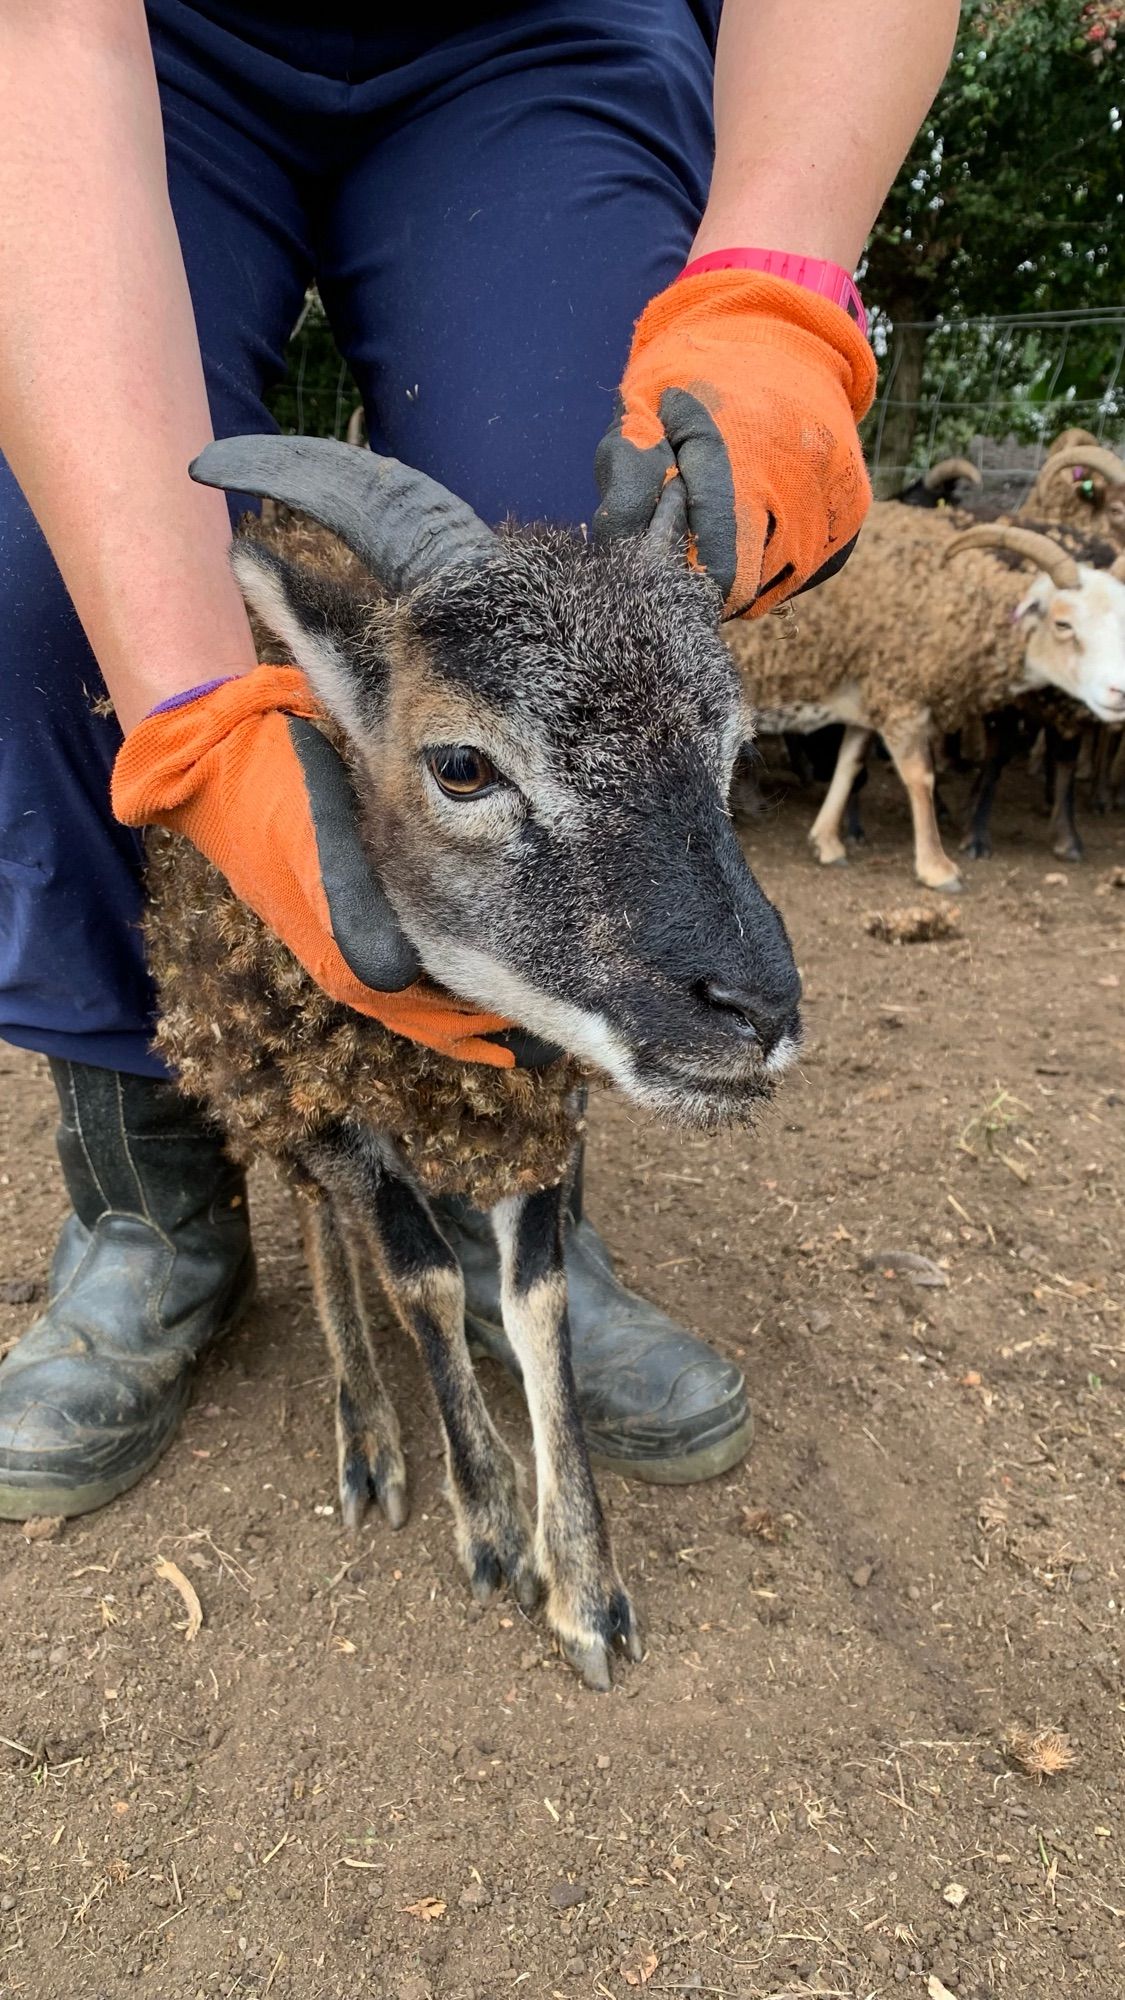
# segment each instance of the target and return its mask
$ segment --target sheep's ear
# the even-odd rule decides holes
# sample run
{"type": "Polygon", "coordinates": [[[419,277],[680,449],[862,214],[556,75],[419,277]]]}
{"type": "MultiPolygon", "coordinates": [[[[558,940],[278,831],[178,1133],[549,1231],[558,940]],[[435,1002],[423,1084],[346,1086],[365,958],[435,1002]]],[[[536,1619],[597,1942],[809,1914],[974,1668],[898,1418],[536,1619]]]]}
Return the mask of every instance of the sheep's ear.
{"type": "Polygon", "coordinates": [[[1045,616],[1053,588],[1046,577],[1037,577],[1032,583],[1012,612],[1012,622],[1018,625],[1031,624],[1045,616]]]}
{"type": "Polygon", "coordinates": [[[231,566],[251,610],[308,677],[322,705],[353,741],[361,742],[377,730],[382,707],[386,673],[370,639],[370,607],[363,598],[326,574],[286,561],[250,538],[234,543],[231,566]]]}

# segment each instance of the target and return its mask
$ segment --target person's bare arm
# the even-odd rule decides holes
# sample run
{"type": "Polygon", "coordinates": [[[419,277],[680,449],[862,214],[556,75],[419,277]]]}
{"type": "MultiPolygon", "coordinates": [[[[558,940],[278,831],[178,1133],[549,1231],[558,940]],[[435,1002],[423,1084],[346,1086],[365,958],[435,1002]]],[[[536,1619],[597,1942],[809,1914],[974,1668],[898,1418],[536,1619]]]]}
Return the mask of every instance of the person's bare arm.
{"type": "Polygon", "coordinates": [[[710,197],[691,255],[743,245],[802,254],[854,269],[873,221],[935,95],[950,60],[959,16],[958,0],[766,0],[726,0],[721,21],[715,79],[716,159],[710,197]]]}
{"type": "Polygon", "coordinates": [[[48,539],[126,730],[164,697],[221,675],[244,672],[255,663],[249,625],[226,560],[230,529],[223,496],[190,483],[186,466],[212,434],[193,314],[167,190],[159,102],[142,0],[4,0],[0,10],[0,444],[48,539]]]}

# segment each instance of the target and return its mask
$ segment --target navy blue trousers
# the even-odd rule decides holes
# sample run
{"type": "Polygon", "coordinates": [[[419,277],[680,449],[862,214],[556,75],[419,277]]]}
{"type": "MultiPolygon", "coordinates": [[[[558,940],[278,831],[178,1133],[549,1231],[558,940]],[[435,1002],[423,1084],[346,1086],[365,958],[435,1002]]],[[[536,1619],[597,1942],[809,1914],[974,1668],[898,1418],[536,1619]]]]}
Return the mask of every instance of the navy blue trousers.
{"type": "MultiPolygon", "coordinates": [[[[163,108],[171,199],[186,262],[217,436],[274,429],[262,396],[281,374],[283,349],[313,278],[362,392],[375,446],[423,469],[466,498],[484,517],[588,521],[594,504],[592,454],[608,421],[636,315],[683,263],[706,197],[712,159],[711,75],[717,0],[586,0],[585,4],[479,5],[455,35],[426,0],[403,11],[420,23],[414,32],[354,28],[371,7],[255,0],[148,0],[163,108]]],[[[0,460],[0,1037],[45,1053],[143,1074],[163,1074],[149,1047],[154,1001],[140,942],[141,843],[111,819],[107,786],[120,731],[94,704],[105,690],[51,556],[7,467],[0,460]]]]}

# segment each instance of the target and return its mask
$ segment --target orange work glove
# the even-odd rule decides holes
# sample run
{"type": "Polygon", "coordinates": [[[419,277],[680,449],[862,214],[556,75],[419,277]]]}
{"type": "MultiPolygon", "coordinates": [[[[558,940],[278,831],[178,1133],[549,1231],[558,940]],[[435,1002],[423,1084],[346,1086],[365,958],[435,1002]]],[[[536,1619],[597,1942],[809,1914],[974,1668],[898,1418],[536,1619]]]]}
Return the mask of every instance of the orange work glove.
{"type": "Polygon", "coordinates": [[[690,552],[722,589],[727,617],[762,615],[794,592],[841,567],[864,519],[871,496],[856,426],[873,399],[877,368],[871,348],[844,308],[786,279],[745,270],[708,270],[676,281],[651,302],[637,324],[621,388],[618,418],[598,448],[594,465],[602,498],[593,523],[597,539],[646,531],[667,478],[676,470],[684,481],[690,552]]]}
{"type": "Polygon", "coordinates": [[[223,874],[237,894],[291,950],[321,988],[342,1004],[378,1020],[394,1032],[453,1057],[511,1067],[513,1048],[485,1039],[511,1027],[503,1016],[482,1013],[426,981],[358,839],[353,788],[342,760],[313,719],[320,714],[305,676],[292,666],[261,665],[244,676],[226,680],[156,709],[129,733],[117,757],[112,778],[112,806],[118,821],[131,826],[158,824],[186,835],[223,874]]]}

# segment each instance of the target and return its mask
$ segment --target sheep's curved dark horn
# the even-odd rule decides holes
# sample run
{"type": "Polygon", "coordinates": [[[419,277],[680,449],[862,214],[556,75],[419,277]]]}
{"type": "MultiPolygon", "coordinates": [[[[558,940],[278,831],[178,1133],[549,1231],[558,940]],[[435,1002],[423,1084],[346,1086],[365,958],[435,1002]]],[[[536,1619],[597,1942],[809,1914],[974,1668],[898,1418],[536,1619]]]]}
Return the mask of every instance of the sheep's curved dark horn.
{"type": "Polygon", "coordinates": [[[978,525],[957,534],[942,553],[944,562],[967,549],[976,548],[1005,549],[1035,563],[1037,567],[1046,572],[1057,589],[1076,589],[1081,584],[1077,562],[1049,536],[1031,530],[998,523],[988,523],[978,525]]]}
{"type": "Polygon", "coordinates": [[[933,492],[952,480],[964,479],[979,490],[983,485],[982,474],[975,464],[965,458],[953,457],[938,462],[929,468],[923,478],[924,489],[933,492]]]}
{"type": "Polygon", "coordinates": [[[1088,474],[1092,473],[1104,479],[1109,486],[1125,486],[1125,462],[1110,449],[1102,446],[1092,446],[1087,448],[1073,447],[1054,453],[1047,460],[1040,474],[1040,482],[1054,481],[1057,476],[1067,470],[1082,470],[1088,474]]]}
{"type": "Polygon", "coordinates": [[[358,555],[391,595],[405,594],[453,564],[479,562],[497,545],[494,534],[467,505],[434,480],[392,458],[356,450],[336,440],[278,435],[256,435],[223,439],[207,445],[189,467],[192,478],[206,485],[273,499],[302,512],[336,534],[358,555]]]}

